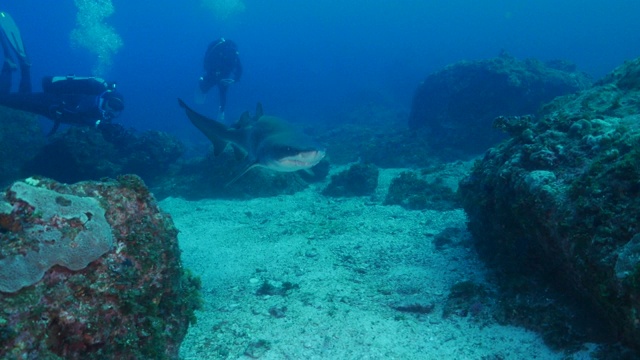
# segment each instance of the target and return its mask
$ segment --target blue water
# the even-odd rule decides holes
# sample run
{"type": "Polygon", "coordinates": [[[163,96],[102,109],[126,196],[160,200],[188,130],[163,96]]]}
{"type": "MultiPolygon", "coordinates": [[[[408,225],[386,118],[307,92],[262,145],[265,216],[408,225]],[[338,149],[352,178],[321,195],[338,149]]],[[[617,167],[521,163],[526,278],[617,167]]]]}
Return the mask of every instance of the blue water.
{"type": "MultiPolygon", "coordinates": [[[[229,91],[227,119],[235,118],[244,110],[253,109],[257,101],[263,102],[266,112],[299,122],[340,122],[340,114],[358,102],[383,99],[402,108],[408,108],[415,88],[428,74],[456,61],[486,59],[497,55],[503,49],[519,58],[534,57],[542,60],[563,59],[576,63],[580,69],[598,78],[626,60],[640,55],[640,0],[593,1],[583,0],[439,0],[315,0],[243,0],[243,11],[232,11],[225,17],[203,5],[203,1],[147,1],[113,0],[116,13],[105,19],[123,39],[124,46],[113,57],[112,66],[102,75],[109,80],[114,80],[126,98],[126,110],[118,120],[123,125],[141,130],[156,129],[170,132],[184,139],[203,140],[178,107],[176,97],[182,97],[199,111],[215,116],[217,107],[217,92],[211,92],[205,105],[194,105],[193,94],[202,71],[202,58],[209,42],[221,36],[237,41],[244,66],[244,78],[229,91]]],[[[89,75],[98,59],[86,49],[71,47],[70,34],[76,25],[77,9],[73,1],[22,0],[3,3],[1,10],[9,12],[20,27],[27,51],[33,63],[32,72],[36,90],[41,76],[69,74],[89,75]]],[[[234,0],[221,0],[216,4],[233,4],[234,0]]]]}

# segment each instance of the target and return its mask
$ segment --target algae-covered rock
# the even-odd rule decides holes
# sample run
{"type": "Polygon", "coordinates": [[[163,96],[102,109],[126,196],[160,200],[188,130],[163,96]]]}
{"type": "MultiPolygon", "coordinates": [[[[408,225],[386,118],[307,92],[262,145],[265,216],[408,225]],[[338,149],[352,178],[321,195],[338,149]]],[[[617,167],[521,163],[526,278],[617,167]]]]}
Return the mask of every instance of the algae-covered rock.
{"type": "Polygon", "coordinates": [[[575,290],[582,302],[591,304],[599,315],[606,319],[627,344],[640,349],[640,262],[640,230],[638,218],[640,211],[640,111],[638,104],[640,89],[637,75],[640,71],[640,58],[626,63],[589,90],[559,98],[546,106],[539,118],[502,118],[498,125],[512,136],[509,140],[490,150],[476,164],[470,175],[460,183],[459,194],[469,218],[469,228],[476,239],[479,250],[489,262],[519,273],[539,273],[557,280],[563,288],[575,290]]]}
{"type": "Polygon", "coordinates": [[[379,172],[378,168],[370,164],[362,164],[358,163],[353,165],[346,170],[332,176],[329,185],[323,190],[323,194],[329,196],[342,196],[346,197],[351,196],[363,196],[373,194],[377,188],[379,172]]]}
{"type": "Polygon", "coordinates": [[[435,149],[442,152],[456,151],[471,154],[480,153],[504,139],[504,135],[493,129],[491,125],[494,118],[501,115],[508,116],[535,114],[541,105],[556,97],[588,88],[591,84],[589,77],[575,70],[575,66],[562,61],[544,62],[533,59],[520,60],[503,53],[496,58],[478,61],[465,61],[450,65],[439,71],[428,76],[424,82],[416,90],[409,119],[409,126],[413,129],[426,128],[425,140],[435,149]]]}
{"type": "Polygon", "coordinates": [[[433,210],[449,210],[460,207],[458,201],[455,191],[451,187],[444,183],[443,179],[438,177],[430,181],[413,171],[404,171],[392,180],[384,202],[385,205],[400,205],[405,208],[412,210],[432,209],[433,210]]]}
{"type": "Polygon", "coordinates": [[[0,359],[177,359],[179,346],[194,318],[194,311],[200,304],[199,281],[182,268],[176,230],[170,218],[160,211],[153,197],[138,177],[128,176],[110,182],[86,182],[68,185],[41,178],[31,178],[24,182],[17,182],[2,195],[0,201],[0,323],[0,359]]]}
{"type": "Polygon", "coordinates": [[[48,177],[62,182],[71,183],[80,181],[97,180],[106,177],[114,178],[120,175],[133,173],[141,177],[148,183],[158,182],[161,177],[168,175],[170,167],[175,164],[184,152],[184,145],[176,138],[169,134],[157,131],[146,131],[139,133],[116,124],[108,124],[99,129],[83,127],[71,127],[52,136],[51,141],[40,149],[38,153],[25,165],[25,171],[30,175],[36,175],[48,177]]]}

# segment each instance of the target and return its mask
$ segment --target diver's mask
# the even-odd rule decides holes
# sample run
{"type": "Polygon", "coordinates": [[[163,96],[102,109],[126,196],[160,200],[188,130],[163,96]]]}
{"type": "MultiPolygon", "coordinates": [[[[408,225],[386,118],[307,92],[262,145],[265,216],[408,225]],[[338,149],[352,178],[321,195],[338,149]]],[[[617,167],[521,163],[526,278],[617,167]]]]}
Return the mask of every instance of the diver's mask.
{"type": "Polygon", "coordinates": [[[110,120],[119,116],[124,109],[124,104],[122,95],[119,93],[111,90],[107,90],[101,94],[98,99],[98,107],[102,115],[103,119],[110,120]]]}

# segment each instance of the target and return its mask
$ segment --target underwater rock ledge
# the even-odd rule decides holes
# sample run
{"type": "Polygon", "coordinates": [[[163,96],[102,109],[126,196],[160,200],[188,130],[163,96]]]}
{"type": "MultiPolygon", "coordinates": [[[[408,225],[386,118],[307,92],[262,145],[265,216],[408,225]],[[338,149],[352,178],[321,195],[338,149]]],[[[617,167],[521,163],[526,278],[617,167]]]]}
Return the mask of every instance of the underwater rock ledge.
{"type": "Polygon", "coordinates": [[[176,230],[170,217],[160,211],[154,198],[139,177],[130,175],[106,182],[84,182],[68,185],[43,178],[31,178],[15,183],[0,196],[0,359],[177,359],[179,347],[191,322],[195,320],[194,311],[200,304],[199,281],[182,268],[176,230]]]}
{"type": "Polygon", "coordinates": [[[560,285],[574,290],[610,323],[619,340],[640,351],[640,272],[640,146],[640,57],[621,66],[590,89],[556,99],[545,107],[541,117],[503,117],[496,119],[495,125],[511,135],[510,139],[487,151],[468,176],[460,183],[459,193],[469,218],[468,225],[484,258],[492,263],[521,274],[542,274],[559,281],[560,285]]]}
{"type": "Polygon", "coordinates": [[[544,62],[534,59],[519,60],[503,51],[498,57],[477,61],[462,61],[448,66],[428,76],[415,91],[408,122],[409,127],[413,130],[424,129],[418,135],[428,142],[434,150],[473,155],[480,154],[506,138],[503,134],[491,128],[491,123],[496,116],[503,115],[515,116],[536,113],[540,106],[559,96],[590,88],[592,80],[584,73],[576,70],[575,65],[560,60],[544,62]]]}

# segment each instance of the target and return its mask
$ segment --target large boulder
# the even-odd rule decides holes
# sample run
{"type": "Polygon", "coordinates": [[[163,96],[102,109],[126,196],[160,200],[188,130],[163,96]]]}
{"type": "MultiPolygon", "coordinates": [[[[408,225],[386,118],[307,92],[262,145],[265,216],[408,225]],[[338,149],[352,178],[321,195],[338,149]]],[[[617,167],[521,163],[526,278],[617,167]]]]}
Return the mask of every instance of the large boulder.
{"type": "Polygon", "coordinates": [[[416,90],[409,119],[409,127],[415,130],[422,128],[426,133],[421,135],[430,143],[433,149],[443,152],[474,154],[480,153],[504,139],[504,135],[492,128],[491,123],[497,115],[522,115],[536,113],[541,105],[559,96],[588,88],[592,84],[588,76],[576,71],[574,66],[563,61],[543,62],[534,59],[518,60],[502,52],[499,57],[480,61],[463,61],[449,66],[428,76],[416,90]]]}
{"type": "Polygon", "coordinates": [[[111,182],[88,182],[66,185],[42,178],[31,178],[16,182],[0,196],[0,322],[0,359],[177,359],[179,346],[194,318],[194,311],[199,305],[199,281],[182,268],[176,230],[170,218],[160,211],[153,197],[137,176],[126,176],[111,182]]]}
{"type": "Polygon", "coordinates": [[[488,151],[459,186],[459,193],[469,218],[468,226],[475,238],[480,252],[490,262],[519,273],[548,275],[566,289],[572,289],[606,319],[629,345],[640,350],[640,224],[640,108],[640,58],[624,64],[589,90],[557,99],[545,107],[537,121],[534,117],[498,117],[494,125],[512,135],[509,140],[488,151]]]}

